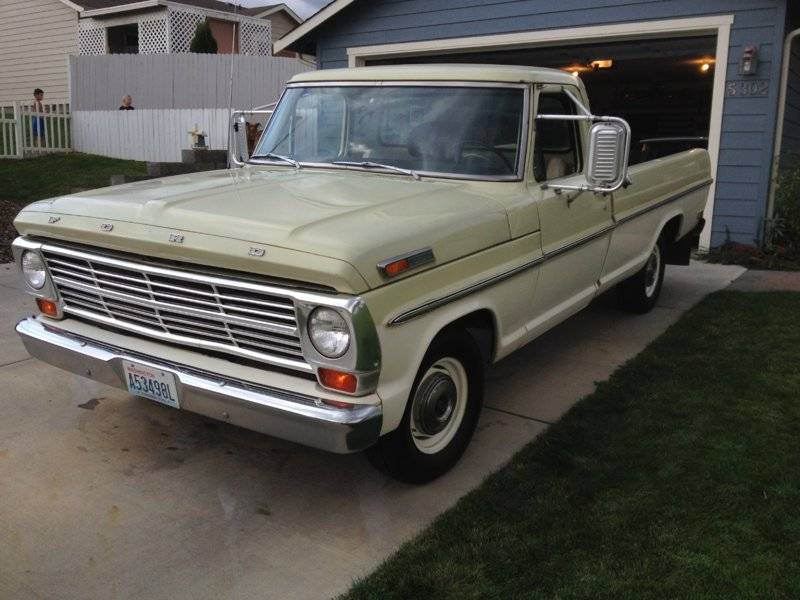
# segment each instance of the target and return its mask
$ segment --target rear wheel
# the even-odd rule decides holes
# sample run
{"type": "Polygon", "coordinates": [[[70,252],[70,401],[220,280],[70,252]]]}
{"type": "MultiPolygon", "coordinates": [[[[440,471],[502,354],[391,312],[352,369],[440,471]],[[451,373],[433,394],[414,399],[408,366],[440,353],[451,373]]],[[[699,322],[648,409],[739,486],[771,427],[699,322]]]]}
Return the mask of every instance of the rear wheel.
{"type": "Polygon", "coordinates": [[[433,480],[448,471],[460,458],[472,437],[480,412],[483,397],[484,369],[481,354],[475,341],[465,330],[450,330],[442,333],[435,339],[425,356],[416,378],[401,423],[397,429],[384,436],[366,454],[374,465],[398,479],[412,483],[423,483],[433,480]]]}
{"type": "Polygon", "coordinates": [[[662,236],[654,246],[645,264],[640,271],[621,283],[618,288],[618,296],[620,305],[623,309],[640,314],[648,312],[656,305],[663,283],[665,268],[665,244],[662,236]]]}

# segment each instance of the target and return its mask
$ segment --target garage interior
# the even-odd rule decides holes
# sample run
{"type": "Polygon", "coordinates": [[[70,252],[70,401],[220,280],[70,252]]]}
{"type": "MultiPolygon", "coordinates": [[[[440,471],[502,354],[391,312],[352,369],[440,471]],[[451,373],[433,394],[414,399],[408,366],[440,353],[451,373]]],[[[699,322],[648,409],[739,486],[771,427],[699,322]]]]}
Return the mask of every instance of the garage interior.
{"type": "Polygon", "coordinates": [[[505,64],[556,68],[570,72],[581,78],[586,86],[595,114],[619,116],[627,120],[632,128],[631,164],[693,147],[707,147],[714,81],[716,36],[696,36],[585,44],[407,57],[367,61],[369,65],[387,64],[456,63],[505,64]],[[641,143],[654,138],[659,141],[641,143]]]}

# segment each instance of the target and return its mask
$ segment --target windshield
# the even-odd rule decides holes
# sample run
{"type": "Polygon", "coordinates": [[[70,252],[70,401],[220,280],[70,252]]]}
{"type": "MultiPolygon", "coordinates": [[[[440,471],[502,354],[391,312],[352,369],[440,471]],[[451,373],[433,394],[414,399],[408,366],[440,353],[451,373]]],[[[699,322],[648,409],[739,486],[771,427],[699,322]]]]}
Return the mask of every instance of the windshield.
{"type": "Polygon", "coordinates": [[[358,85],[350,86],[288,87],[252,157],[278,162],[275,156],[291,159],[302,164],[325,164],[348,163],[352,166],[367,168],[395,167],[413,174],[422,173],[479,178],[517,178],[524,130],[525,100],[524,89],[519,87],[460,87],[358,85]]]}

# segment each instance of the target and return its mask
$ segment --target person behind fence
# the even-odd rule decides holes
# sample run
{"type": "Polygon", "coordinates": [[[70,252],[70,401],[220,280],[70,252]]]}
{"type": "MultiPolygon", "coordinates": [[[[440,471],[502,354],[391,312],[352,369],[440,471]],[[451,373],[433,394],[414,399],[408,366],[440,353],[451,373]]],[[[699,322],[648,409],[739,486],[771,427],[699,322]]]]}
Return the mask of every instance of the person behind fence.
{"type": "Polygon", "coordinates": [[[44,93],[42,89],[36,88],[33,92],[34,100],[31,106],[31,111],[33,115],[31,118],[31,131],[33,136],[38,142],[40,146],[45,135],[45,120],[43,114],[46,111],[43,103],[44,93]]]}
{"type": "Polygon", "coordinates": [[[122,103],[119,108],[119,110],[133,110],[135,109],[132,103],[132,95],[125,95],[122,99],[122,103]]]}

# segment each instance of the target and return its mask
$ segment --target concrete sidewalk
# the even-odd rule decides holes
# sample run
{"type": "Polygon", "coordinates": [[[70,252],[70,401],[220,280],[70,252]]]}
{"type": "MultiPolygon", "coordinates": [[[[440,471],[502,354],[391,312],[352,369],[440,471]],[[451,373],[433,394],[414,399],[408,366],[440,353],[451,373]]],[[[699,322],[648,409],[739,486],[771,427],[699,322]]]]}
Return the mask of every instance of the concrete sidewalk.
{"type": "Polygon", "coordinates": [[[329,455],[148,402],[62,372],[28,358],[12,330],[15,321],[31,311],[32,301],[17,290],[15,273],[0,265],[0,486],[0,597],[93,598],[326,598],[345,590],[354,578],[370,572],[384,558],[497,468],[623,363],[634,356],[706,294],[729,285],[744,269],[696,262],[690,267],[669,268],[661,301],[655,311],[641,317],[620,313],[606,297],[493,368],[489,375],[486,404],[474,441],[459,465],[449,474],[424,488],[395,483],[374,471],[362,456],[329,455]]]}
{"type": "Polygon", "coordinates": [[[779,291],[795,291],[800,292],[800,272],[794,271],[760,271],[748,270],[738,278],[730,285],[730,289],[735,291],[756,292],[779,291]]]}

